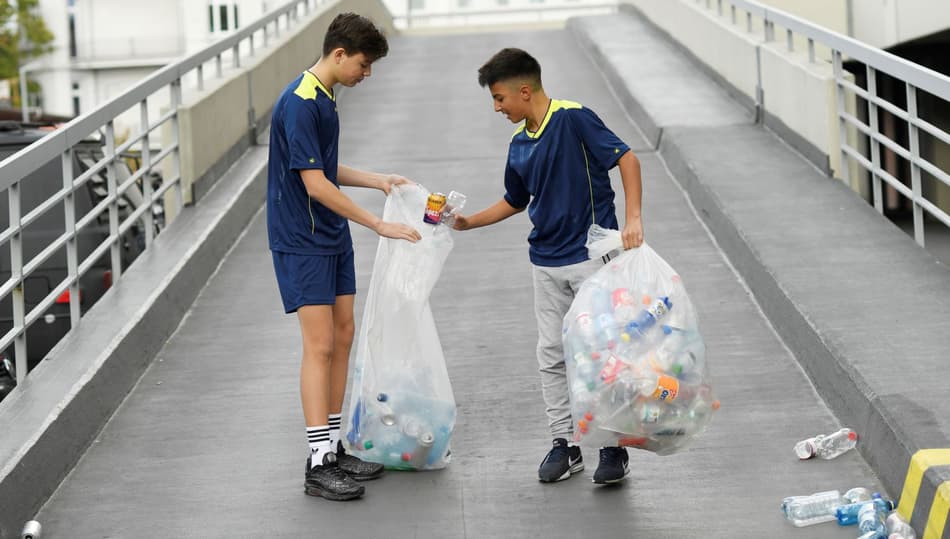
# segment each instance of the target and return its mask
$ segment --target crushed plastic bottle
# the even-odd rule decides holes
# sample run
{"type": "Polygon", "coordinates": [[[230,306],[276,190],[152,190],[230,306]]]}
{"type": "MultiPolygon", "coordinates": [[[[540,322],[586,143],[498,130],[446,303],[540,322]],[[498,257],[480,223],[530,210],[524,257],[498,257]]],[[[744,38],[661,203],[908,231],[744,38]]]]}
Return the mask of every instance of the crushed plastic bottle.
{"type": "Polygon", "coordinates": [[[453,190],[449,194],[446,198],[445,205],[443,209],[443,215],[441,221],[443,223],[450,227],[454,226],[455,218],[465,205],[467,199],[466,195],[453,190]]]}
{"type": "Polygon", "coordinates": [[[885,525],[888,536],[888,539],[916,539],[916,531],[895,511],[890,514],[885,520],[885,525]]]}
{"type": "Polygon", "coordinates": [[[810,459],[816,456],[826,460],[835,458],[855,447],[857,442],[858,436],[851,428],[843,428],[835,432],[826,436],[820,435],[800,441],[794,446],[794,450],[799,459],[804,460],[810,459]]]}
{"type": "Polygon", "coordinates": [[[873,532],[873,537],[883,539],[886,537],[885,519],[886,515],[889,510],[873,501],[862,505],[858,515],[858,524],[859,530],[865,534],[873,532]]]}
{"type": "Polygon", "coordinates": [[[840,526],[848,526],[858,524],[860,517],[860,511],[866,506],[873,506],[884,513],[894,510],[895,504],[892,500],[887,500],[882,498],[879,493],[874,493],[871,500],[852,503],[838,507],[835,511],[835,516],[840,526]]]}

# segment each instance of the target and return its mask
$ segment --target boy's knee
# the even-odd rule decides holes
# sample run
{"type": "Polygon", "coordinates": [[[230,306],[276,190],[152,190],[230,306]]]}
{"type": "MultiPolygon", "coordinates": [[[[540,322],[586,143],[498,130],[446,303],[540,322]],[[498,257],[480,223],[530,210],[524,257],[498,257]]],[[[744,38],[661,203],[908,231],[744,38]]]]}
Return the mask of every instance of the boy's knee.
{"type": "Polygon", "coordinates": [[[352,341],[355,333],[355,324],[353,319],[349,319],[335,323],[335,327],[336,339],[341,340],[352,341]]]}

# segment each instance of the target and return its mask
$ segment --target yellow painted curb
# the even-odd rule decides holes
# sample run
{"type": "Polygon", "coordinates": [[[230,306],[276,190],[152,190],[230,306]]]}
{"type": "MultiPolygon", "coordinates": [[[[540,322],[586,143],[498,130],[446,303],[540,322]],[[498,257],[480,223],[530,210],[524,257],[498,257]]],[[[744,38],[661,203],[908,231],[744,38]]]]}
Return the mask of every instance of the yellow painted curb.
{"type": "Polygon", "coordinates": [[[935,493],[933,503],[931,507],[923,537],[923,539],[941,539],[943,535],[944,530],[950,510],[950,481],[944,481],[937,489],[935,493]]]}

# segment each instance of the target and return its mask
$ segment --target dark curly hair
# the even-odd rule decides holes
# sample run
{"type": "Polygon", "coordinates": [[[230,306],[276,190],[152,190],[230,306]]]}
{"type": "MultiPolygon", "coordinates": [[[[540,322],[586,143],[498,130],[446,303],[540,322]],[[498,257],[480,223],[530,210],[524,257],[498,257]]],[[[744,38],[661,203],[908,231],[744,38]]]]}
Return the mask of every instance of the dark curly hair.
{"type": "Polygon", "coordinates": [[[363,53],[370,62],[375,61],[387,55],[388,51],[388,43],[381,30],[368,19],[355,13],[348,12],[337,15],[330,24],[325,35],[322,54],[327,57],[335,48],[343,48],[347,55],[363,53]]]}
{"type": "Polygon", "coordinates": [[[478,82],[481,87],[491,86],[497,82],[515,79],[526,79],[532,86],[536,90],[541,88],[541,67],[537,60],[525,51],[517,48],[504,48],[497,53],[478,70],[478,82]]]}

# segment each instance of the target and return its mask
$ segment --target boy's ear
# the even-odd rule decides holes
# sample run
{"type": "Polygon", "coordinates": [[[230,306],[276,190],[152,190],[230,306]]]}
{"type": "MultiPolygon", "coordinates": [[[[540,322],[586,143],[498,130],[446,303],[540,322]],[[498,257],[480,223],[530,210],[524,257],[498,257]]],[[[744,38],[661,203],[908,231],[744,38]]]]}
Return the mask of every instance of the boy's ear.
{"type": "Polygon", "coordinates": [[[341,63],[344,58],[346,54],[345,49],[341,47],[333,49],[330,55],[333,61],[337,64],[341,63]]]}
{"type": "Polygon", "coordinates": [[[519,88],[519,94],[523,100],[529,101],[532,97],[533,91],[530,85],[526,84],[521,84],[519,88]]]}

